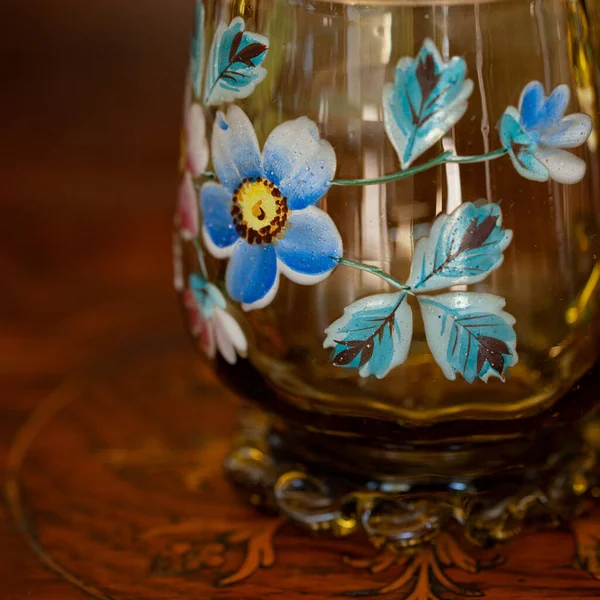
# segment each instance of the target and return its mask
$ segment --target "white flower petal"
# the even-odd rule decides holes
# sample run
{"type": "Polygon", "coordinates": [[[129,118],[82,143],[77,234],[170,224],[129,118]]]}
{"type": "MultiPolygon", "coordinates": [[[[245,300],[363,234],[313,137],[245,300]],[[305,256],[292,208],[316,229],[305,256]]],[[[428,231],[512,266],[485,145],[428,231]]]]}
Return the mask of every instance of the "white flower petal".
{"type": "Polygon", "coordinates": [[[273,130],[266,141],[263,153],[264,161],[264,175],[279,187],[283,195],[287,197],[290,210],[300,210],[314,204],[322,198],[328,190],[336,170],[336,155],[330,143],[320,138],[316,123],[305,117],[300,118],[282,123],[273,130]]]}
{"type": "Polygon", "coordinates": [[[571,148],[578,147],[587,141],[592,129],[592,120],[589,115],[582,113],[575,113],[565,117],[559,124],[543,132],[540,139],[540,143],[547,146],[551,146],[563,148],[571,148]]]}
{"type": "Polygon", "coordinates": [[[262,176],[262,161],[256,135],[252,124],[242,109],[232,104],[226,114],[219,111],[215,119],[212,136],[212,151],[214,168],[222,185],[232,193],[240,184],[244,178],[262,176]]]}
{"type": "Polygon", "coordinates": [[[535,156],[547,169],[552,180],[565,184],[573,184],[579,182],[584,177],[586,170],[586,163],[581,159],[572,153],[560,149],[541,146],[535,151],[535,156]]]}
{"type": "Polygon", "coordinates": [[[247,340],[241,327],[235,318],[227,312],[220,308],[215,308],[215,319],[218,327],[222,329],[237,351],[242,356],[246,354],[248,347],[247,340]]]}
{"type": "Polygon", "coordinates": [[[237,362],[237,355],[232,341],[228,336],[228,331],[224,328],[221,320],[215,317],[214,321],[216,341],[219,352],[228,363],[232,365],[237,362]]]}
{"type": "Polygon", "coordinates": [[[187,167],[194,177],[198,177],[206,170],[209,159],[209,149],[206,137],[206,125],[204,113],[202,107],[195,103],[190,106],[187,119],[186,126],[187,156],[187,167]]]}
{"type": "Polygon", "coordinates": [[[185,172],[183,179],[180,185],[177,206],[177,224],[180,229],[180,234],[183,239],[189,240],[194,238],[198,235],[199,229],[199,220],[198,199],[190,172],[185,172]]]}

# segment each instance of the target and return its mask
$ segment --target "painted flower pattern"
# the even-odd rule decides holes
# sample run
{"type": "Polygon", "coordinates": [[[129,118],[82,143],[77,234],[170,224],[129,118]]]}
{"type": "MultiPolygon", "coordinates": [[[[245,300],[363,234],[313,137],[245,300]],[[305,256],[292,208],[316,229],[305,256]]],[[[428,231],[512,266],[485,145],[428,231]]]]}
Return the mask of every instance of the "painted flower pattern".
{"type": "Polygon", "coordinates": [[[217,350],[229,364],[236,364],[238,354],[245,357],[247,350],[247,340],[239,324],[226,310],[226,301],[219,289],[199,274],[195,273],[189,277],[189,286],[184,292],[184,304],[188,312],[191,333],[194,337],[199,338],[202,349],[209,358],[215,358],[217,350]]]}
{"type": "Polygon", "coordinates": [[[471,292],[451,292],[434,296],[419,296],[419,302],[424,322],[427,341],[431,352],[447,379],[455,380],[457,374],[461,374],[467,382],[471,383],[477,379],[487,383],[490,377],[496,377],[504,381],[507,370],[518,362],[518,355],[516,351],[516,335],[514,330],[515,318],[503,310],[505,303],[504,298],[490,294],[471,292]]]}
{"type": "Polygon", "coordinates": [[[197,102],[192,102],[189,95],[186,95],[186,104],[184,110],[184,126],[183,167],[187,171],[195,178],[201,176],[206,169],[209,161],[209,148],[206,135],[206,123],[203,109],[197,102]]]}
{"type": "Polygon", "coordinates": [[[466,63],[462,57],[452,57],[448,63],[444,62],[436,46],[430,39],[426,39],[416,58],[404,57],[400,59],[396,67],[395,81],[385,86],[383,92],[384,123],[387,134],[397,153],[403,169],[408,167],[414,160],[442,138],[447,131],[463,116],[467,108],[467,101],[473,90],[473,81],[466,78],[466,63]]]}
{"type": "Polygon", "coordinates": [[[385,377],[392,368],[405,362],[409,353],[413,328],[412,310],[408,303],[409,296],[414,296],[421,310],[427,342],[434,358],[447,378],[453,380],[460,374],[470,383],[478,379],[486,383],[491,376],[504,380],[507,370],[517,362],[515,319],[503,310],[506,300],[496,295],[474,292],[452,292],[430,297],[422,293],[464,284],[479,283],[502,264],[504,251],[512,240],[512,231],[503,229],[501,209],[496,203],[463,203],[450,214],[441,214],[434,222],[429,235],[420,239],[417,243],[409,277],[399,292],[366,297],[349,305],[342,316],[326,329],[325,348],[333,348],[333,365],[358,370],[361,377],[385,377]]]}
{"type": "Polygon", "coordinates": [[[218,26],[211,46],[206,77],[204,103],[208,106],[248,97],[259,83],[263,81],[267,74],[266,69],[261,66],[266,56],[268,49],[268,39],[261,35],[246,31],[244,19],[236,16],[229,25],[222,23],[218,26]]]}
{"type": "Polygon", "coordinates": [[[426,39],[416,56],[403,56],[396,65],[394,80],[381,90],[384,128],[398,156],[402,170],[379,178],[335,181],[336,155],[330,143],[321,138],[316,123],[304,117],[282,123],[272,130],[261,151],[252,123],[236,104],[216,113],[209,147],[202,104],[212,107],[248,97],[268,74],[263,65],[270,47],[267,37],[247,30],[243,17],[218,24],[204,71],[204,8],[201,0],[196,1],[196,21],[184,121],[183,177],[179,190],[174,241],[175,287],[182,292],[192,331],[209,358],[219,353],[231,364],[247,353],[248,343],[240,325],[227,310],[227,303],[220,289],[208,281],[200,237],[209,253],[217,259],[228,259],[224,283],[229,297],[247,311],[262,308],[274,301],[282,275],[298,285],[322,283],[340,263],[375,274],[396,288],[393,292],[367,296],[348,305],[341,316],[325,330],[324,348],[331,348],[333,365],[358,371],[360,377],[383,377],[408,359],[413,333],[413,308],[418,306],[432,356],[448,380],[460,375],[468,382],[504,379],[518,359],[514,317],[504,310],[506,302],[503,297],[477,291],[457,291],[456,287],[480,283],[503,264],[504,252],[512,240],[512,232],[504,228],[500,205],[485,201],[461,203],[452,213],[437,216],[428,235],[417,242],[408,280],[402,283],[380,269],[343,258],[343,243],[335,223],[318,205],[332,186],[387,184],[444,163],[474,163],[494,160],[508,154],[519,174],[534,181],[580,182],[586,172],[585,162],[567,150],[584,144],[592,130],[592,119],[584,113],[565,115],[570,96],[569,87],[561,84],[546,97],[542,84],[534,80],[524,87],[518,107],[508,106],[497,125],[502,147],[478,156],[460,156],[449,150],[411,170],[407,167],[445,136],[465,114],[473,87],[464,57],[443,58],[432,40],[426,39]],[[182,257],[187,243],[197,249],[199,271],[186,278],[182,257]],[[203,183],[199,195],[194,181],[211,179],[203,183]],[[215,174],[205,173],[210,161],[215,174]]]}
{"type": "Polygon", "coordinates": [[[498,125],[502,145],[506,148],[517,171],[525,178],[537,181],[555,180],[560,183],[571,184],[578,182],[584,177],[586,170],[586,162],[564,149],[574,148],[584,143],[591,133],[592,121],[590,116],[582,113],[577,113],[564,116],[570,97],[568,85],[558,85],[547,98],[541,82],[533,81],[526,86],[521,94],[518,110],[511,106],[506,109],[498,125]]]}
{"type": "Polygon", "coordinates": [[[405,362],[409,352],[413,327],[412,311],[407,298],[407,292],[379,294],[367,297],[353,303],[345,308],[343,316],[326,329],[325,348],[333,347],[333,365],[358,370],[361,377],[375,376],[380,379],[386,376],[391,369],[405,362]]]}
{"type": "Polygon", "coordinates": [[[178,194],[176,216],[176,225],[178,226],[180,236],[185,240],[192,240],[199,235],[199,215],[196,192],[194,186],[191,174],[186,171],[181,182],[178,194]]]}
{"type": "Polygon", "coordinates": [[[240,108],[231,105],[226,114],[218,112],[213,130],[211,144],[214,167],[220,183],[208,182],[202,186],[200,200],[203,219],[203,237],[208,251],[217,258],[229,258],[226,274],[226,288],[231,299],[241,302],[245,311],[267,306],[276,294],[281,273],[297,284],[308,285],[319,283],[329,276],[342,254],[342,242],[338,230],[329,216],[315,205],[327,192],[336,169],[336,158],[332,146],[320,137],[316,125],[305,117],[282,123],[271,132],[261,154],[255,132],[248,118],[240,108]]]}
{"type": "Polygon", "coordinates": [[[172,237],[173,280],[174,289],[178,292],[183,292],[185,288],[185,283],[183,259],[183,254],[180,235],[177,231],[174,231],[172,237]]]}

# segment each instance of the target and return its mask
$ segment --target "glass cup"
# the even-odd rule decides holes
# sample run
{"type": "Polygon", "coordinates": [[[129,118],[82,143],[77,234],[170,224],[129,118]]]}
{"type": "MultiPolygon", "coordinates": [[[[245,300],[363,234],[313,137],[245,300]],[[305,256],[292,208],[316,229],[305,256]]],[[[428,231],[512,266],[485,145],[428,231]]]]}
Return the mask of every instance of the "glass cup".
{"type": "Polygon", "coordinates": [[[243,418],[246,435],[225,463],[232,480],[259,501],[314,529],[325,527],[341,535],[363,527],[370,537],[390,536],[400,544],[418,543],[439,529],[447,516],[465,525],[474,540],[507,538],[506,508],[529,499],[523,518],[544,503],[560,516],[574,511],[591,483],[590,436],[582,432],[597,401],[586,389],[599,353],[597,291],[600,276],[598,223],[597,96],[594,44],[582,2],[561,0],[432,1],[359,3],[262,0],[256,3],[198,2],[185,104],[180,186],[174,232],[175,278],[195,344],[227,384],[251,403],[243,418]],[[395,522],[401,501],[404,526],[395,522]]]}

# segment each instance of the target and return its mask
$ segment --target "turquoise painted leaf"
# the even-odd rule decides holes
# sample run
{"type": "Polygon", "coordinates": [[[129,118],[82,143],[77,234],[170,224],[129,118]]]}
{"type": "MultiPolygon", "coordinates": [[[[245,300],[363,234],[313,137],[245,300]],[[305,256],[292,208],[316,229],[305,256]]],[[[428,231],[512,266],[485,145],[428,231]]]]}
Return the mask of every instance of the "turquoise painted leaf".
{"type": "Polygon", "coordinates": [[[361,377],[374,376],[378,378],[384,378],[392,368],[406,361],[412,336],[412,311],[407,301],[407,294],[402,292],[369,296],[347,306],[342,317],[330,325],[325,331],[327,337],[324,343],[324,348],[333,348],[333,364],[340,367],[358,370],[361,377]]]}
{"type": "Polygon", "coordinates": [[[513,328],[515,321],[513,316],[503,311],[505,300],[495,295],[469,292],[452,292],[433,297],[423,296],[418,297],[424,322],[427,342],[435,359],[448,379],[455,380],[457,372],[461,374],[467,382],[471,383],[477,379],[487,382],[490,377],[496,377],[504,381],[507,370],[518,362],[518,356],[516,350],[516,335],[513,328]]]}
{"type": "Polygon", "coordinates": [[[460,284],[472,284],[483,280],[503,263],[503,252],[512,240],[512,231],[502,229],[502,214],[498,204],[463,203],[449,215],[445,214],[438,216],[434,222],[429,236],[420,239],[417,243],[409,277],[406,283],[416,293],[441,289],[460,284]]]}
{"type": "Polygon", "coordinates": [[[191,71],[192,85],[195,97],[198,98],[201,96],[202,88],[202,74],[204,59],[204,26],[205,12],[202,0],[196,0],[195,18],[194,31],[191,46],[191,71]]]}
{"type": "Polygon", "coordinates": [[[466,63],[462,57],[452,57],[449,62],[445,63],[435,45],[430,39],[426,39],[416,58],[402,57],[397,64],[394,84],[385,84],[383,94],[384,122],[387,134],[397,153],[403,169],[408,167],[414,160],[442,138],[444,134],[460,120],[467,108],[467,101],[473,90],[473,81],[466,78],[466,63]]]}
{"type": "Polygon", "coordinates": [[[266,77],[267,71],[261,66],[268,50],[268,40],[265,36],[245,31],[245,21],[240,17],[235,17],[227,27],[223,22],[217,28],[210,51],[206,75],[204,104],[209,105],[216,105],[242,98],[248,97],[259,83],[266,77]]]}

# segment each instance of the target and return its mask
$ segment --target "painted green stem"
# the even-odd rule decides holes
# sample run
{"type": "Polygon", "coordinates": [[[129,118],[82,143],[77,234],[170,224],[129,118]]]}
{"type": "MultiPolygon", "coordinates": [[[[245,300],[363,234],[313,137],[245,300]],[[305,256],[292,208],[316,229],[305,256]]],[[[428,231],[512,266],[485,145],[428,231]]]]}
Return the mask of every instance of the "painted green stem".
{"type": "Polygon", "coordinates": [[[198,262],[204,278],[208,280],[208,273],[206,265],[204,258],[204,254],[198,239],[194,238],[193,242],[197,252],[198,262]]]}
{"type": "Polygon", "coordinates": [[[405,285],[388,274],[379,268],[362,263],[343,258],[338,258],[338,263],[349,267],[368,272],[382,279],[391,285],[399,289],[406,291],[410,291],[411,287],[405,285]]]}
{"type": "MultiPolygon", "coordinates": [[[[499,148],[488,153],[479,155],[469,156],[463,156],[453,155],[451,151],[444,152],[431,160],[425,163],[394,173],[377,178],[367,179],[336,179],[331,181],[331,185],[342,186],[365,186],[391,182],[407,178],[430,169],[436,166],[449,163],[454,164],[467,164],[484,162],[502,157],[509,151],[505,148],[499,148]]],[[[215,173],[211,172],[202,172],[201,177],[211,180],[217,179],[215,173]]]]}
{"type": "Polygon", "coordinates": [[[472,156],[461,156],[453,155],[451,151],[445,152],[425,163],[388,175],[376,178],[368,179],[354,179],[350,180],[338,179],[331,181],[332,185],[343,186],[360,185],[364,186],[385,183],[403,179],[427,170],[439,165],[449,163],[463,164],[484,162],[489,160],[493,160],[505,155],[508,151],[506,148],[500,148],[485,154],[472,156]]]}

